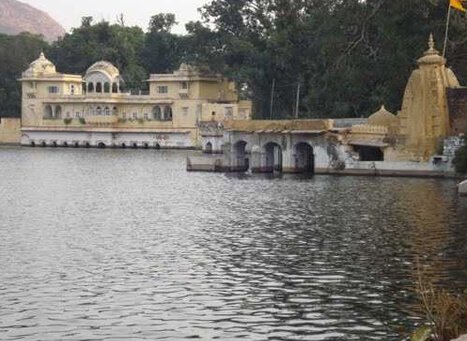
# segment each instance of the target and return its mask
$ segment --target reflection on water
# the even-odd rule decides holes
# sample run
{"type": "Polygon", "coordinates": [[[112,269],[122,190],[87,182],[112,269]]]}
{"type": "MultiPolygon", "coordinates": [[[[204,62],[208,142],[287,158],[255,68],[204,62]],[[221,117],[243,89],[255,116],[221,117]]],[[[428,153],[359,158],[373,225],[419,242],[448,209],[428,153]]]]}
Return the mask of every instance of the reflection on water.
{"type": "Polygon", "coordinates": [[[189,338],[231,340],[397,340],[416,323],[414,284],[417,258],[439,284],[459,289],[467,282],[467,200],[456,197],[455,182],[437,180],[318,176],[311,178],[288,176],[269,178],[258,176],[185,173],[185,153],[124,150],[79,150],[2,148],[0,152],[0,340],[162,339],[175,340],[189,338]]]}

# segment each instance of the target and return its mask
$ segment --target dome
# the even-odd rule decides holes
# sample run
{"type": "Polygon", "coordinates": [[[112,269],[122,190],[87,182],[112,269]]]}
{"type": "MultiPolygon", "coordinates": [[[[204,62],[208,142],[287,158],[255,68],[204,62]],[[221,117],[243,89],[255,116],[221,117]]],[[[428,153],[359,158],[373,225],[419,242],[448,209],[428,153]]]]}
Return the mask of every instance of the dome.
{"type": "Polygon", "coordinates": [[[376,112],[369,117],[368,122],[369,125],[390,127],[396,124],[397,124],[398,119],[395,115],[386,110],[386,109],[383,104],[379,111],[376,112]]]}
{"type": "Polygon", "coordinates": [[[39,58],[34,61],[30,64],[28,69],[24,72],[23,73],[23,77],[27,77],[40,76],[51,74],[56,74],[56,70],[55,66],[51,61],[46,58],[43,52],[42,51],[39,57],[39,58]]]}
{"type": "Polygon", "coordinates": [[[99,73],[103,73],[112,81],[116,80],[119,78],[120,74],[119,70],[111,63],[106,61],[100,61],[95,63],[92,66],[87,69],[85,78],[86,77],[90,75],[90,74],[98,72],[99,73]]]}
{"type": "Polygon", "coordinates": [[[188,74],[197,73],[200,71],[194,66],[189,64],[183,63],[182,63],[179,68],[180,69],[176,71],[176,73],[181,74],[188,74]]]}

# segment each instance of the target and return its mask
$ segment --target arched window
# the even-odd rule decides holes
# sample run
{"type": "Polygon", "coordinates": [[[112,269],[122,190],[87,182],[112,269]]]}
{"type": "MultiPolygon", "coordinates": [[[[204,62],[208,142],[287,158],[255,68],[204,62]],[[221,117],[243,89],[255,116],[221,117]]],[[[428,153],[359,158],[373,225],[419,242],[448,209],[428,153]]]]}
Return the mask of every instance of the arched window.
{"type": "Polygon", "coordinates": [[[61,119],[62,115],[62,109],[60,105],[57,105],[55,108],[55,118],[60,119],[61,119]]]}
{"type": "Polygon", "coordinates": [[[112,93],[118,93],[118,85],[115,81],[112,85],[112,93]]]}
{"type": "Polygon", "coordinates": [[[53,113],[52,112],[52,107],[50,105],[46,105],[44,111],[44,118],[48,119],[52,118],[53,113]]]}
{"type": "Polygon", "coordinates": [[[115,105],[112,110],[112,114],[115,115],[119,114],[118,113],[117,107],[115,105]]]}
{"type": "Polygon", "coordinates": [[[96,93],[102,93],[102,84],[103,83],[100,82],[96,83],[96,93]]]}
{"type": "Polygon", "coordinates": [[[100,106],[99,105],[96,109],[96,115],[98,115],[98,116],[102,114],[102,110],[100,106]]]}
{"type": "Polygon", "coordinates": [[[164,109],[164,120],[169,121],[173,120],[172,119],[173,114],[172,113],[172,108],[170,106],[166,106],[164,109]]]}
{"type": "Polygon", "coordinates": [[[213,151],[213,147],[211,142],[209,142],[205,145],[205,149],[204,152],[208,154],[211,154],[213,151]]]}
{"type": "Polygon", "coordinates": [[[89,84],[88,82],[88,88],[87,92],[89,93],[93,93],[94,91],[94,84],[90,82],[89,84]]]}
{"type": "Polygon", "coordinates": [[[161,108],[159,106],[155,106],[152,111],[154,120],[161,120],[161,108]]]}
{"type": "Polygon", "coordinates": [[[106,106],[104,109],[104,115],[109,116],[110,114],[110,108],[106,106]]]}
{"type": "Polygon", "coordinates": [[[106,82],[104,84],[104,93],[110,93],[110,83],[106,82]]]}

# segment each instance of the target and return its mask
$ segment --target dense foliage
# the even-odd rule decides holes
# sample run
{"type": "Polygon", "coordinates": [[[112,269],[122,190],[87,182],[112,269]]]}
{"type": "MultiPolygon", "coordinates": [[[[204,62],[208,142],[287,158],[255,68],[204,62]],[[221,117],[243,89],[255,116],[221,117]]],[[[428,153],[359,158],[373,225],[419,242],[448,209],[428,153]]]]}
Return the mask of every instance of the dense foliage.
{"type": "Polygon", "coordinates": [[[47,44],[41,37],[25,33],[15,36],[8,36],[0,33],[0,117],[19,116],[21,109],[21,93],[19,83],[17,80],[21,76],[21,72],[25,70],[30,62],[38,57],[40,51],[46,48],[47,44]]]}
{"type": "MultiPolygon", "coordinates": [[[[94,23],[91,17],[84,17],[81,26],[50,46],[35,36],[0,37],[0,114],[19,115],[19,86],[14,80],[38,54],[40,49],[44,49],[60,71],[81,74],[96,60],[105,59],[115,64],[122,72],[128,89],[144,90],[147,84],[142,81],[151,73],[173,71],[182,61],[223,73],[239,83],[242,95],[253,99],[257,118],[270,118],[271,87],[275,84],[273,118],[285,118],[293,115],[298,84],[301,88],[300,105],[300,117],[357,117],[369,115],[383,103],[395,113],[400,107],[403,90],[416,60],[426,48],[429,32],[434,32],[438,48],[442,48],[448,0],[227,0],[213,0],[201,9],[204,20],[187,24],[187,35],[177,35],[170,32],[177,20],[173,14],[156,14],[151,19],[146,33],[140,27],[126,27],[122,17],[115,25],[105,22],[94,23]]],[[[462,82],[467,79],[467,66],[464,62],[467,47],[464,43],[467,38],[467,21],[462,13],[454,11],[451,16],[451,27],[447,52],[449,63],[462,82]]]]}

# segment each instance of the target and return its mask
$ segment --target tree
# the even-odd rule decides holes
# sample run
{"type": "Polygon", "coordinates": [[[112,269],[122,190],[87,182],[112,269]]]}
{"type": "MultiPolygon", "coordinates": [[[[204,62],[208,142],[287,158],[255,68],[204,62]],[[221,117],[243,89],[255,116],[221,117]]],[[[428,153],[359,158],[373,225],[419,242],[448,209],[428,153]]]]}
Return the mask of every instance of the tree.
{"type": "Polygon", "coordinates": [[[171,72],[179,66],[183,58],[185,48],[184,47],[185,38],[174,34],[170,32],[172,28],[176,23],[175,15],[170,13],[167,14],[158,14],[151,17],[149,26],[149,30],[146,35],[145,42],[140,54],[141,62],[144,68],[152,73],[160,73],[171,72]]]}
{"type": "Polygon", "coordinates": [[[38,58],[41,51],[47,51],[48,45],[42,36],[35,35],[27,33],[23,33],[16,36],[8,36],[0,33],[0,117],[20,117],[21,113],[21,86],[18,80],[21,77],[21,73],[27,69],[30,62],[38,58]]]}
{"type": "MultiPolygon", "coordinates": [[[[403,0],[350,0],[346,1],[334,0],[214,0],[202,8],[205,25],[190,32],[195,35],[208,36],[207,30],[211,30],[216,39],[197,50],[196,60],[209,59],[198,54],[216,52],[214,65],[233,77],[249,83],[259,117],[268,117],[271,83],[274,78],[276,82],[275,101],[275,117],[288,117],[292,113],[295,99],[295,89],[300,81],[302,86],[301,111],[303,117],[352,117],[367,116],[383,103],[394,111],[400,108],[403,92],[408,78],[416,60],[426,48],[427,38],[430,32],[434,32],[440,46],[442,40],[448,3],[443,0],[416,0],[408,2],[403,0]]],[[[462,62],[466,47],[464,43],[467,38],[467,23],[459,12],[453,13],[447,57],[456,72],[467,76],[467,67],[462,62]]]]}
{"type": "Polygon", "coordinates": [[[51,60],[55,62],[58,69],[66,73],[83,74],[86,69],[98,60],[106,60],[114,64],[121,72],[127,88],[138,90],[144,86],[143,80],[147,78],[147,72],[141,65],[140,52],[143,48],[145,39],[145,35],[141,28],[137,27],[128,27],[103,21],[94,24],[91,17],[85,17],[82,22],[82,26],[72,30],[71,34],[66,34],[63,38],[53,44],[50,55],[51,60]]]}
{"type": "Polygon", "coordinates": [[[173,27],[173,26],[177,24],[175,15],[171,13],[162,13],[160,14],[156,14],[151,17],[148,30],[150,31],[148,32],[165,32],[169,33],[173,27]]]}

